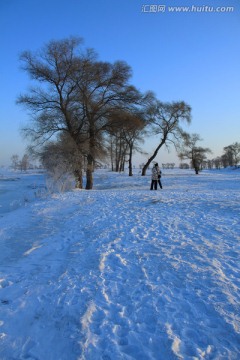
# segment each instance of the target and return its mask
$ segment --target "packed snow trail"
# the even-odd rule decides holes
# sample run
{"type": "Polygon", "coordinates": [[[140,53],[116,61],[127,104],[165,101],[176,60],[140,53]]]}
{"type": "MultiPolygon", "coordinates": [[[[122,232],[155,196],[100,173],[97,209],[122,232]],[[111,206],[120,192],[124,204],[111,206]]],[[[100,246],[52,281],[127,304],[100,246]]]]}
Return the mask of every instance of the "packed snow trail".
{"type": "Polygon", "coordinates": [[[189,188],[184,186],[185,178],[177,191],[169,179],[169,188],[162,192],[152,192],[144,190],[120,190],[78,191],[56,196],[50,200],[43,200],[23,209],[24,218],[11,224],[14,214],[8,214],[1,223],[1,233],[7,242],[24,240],[17,253],[9,251],[1,263],[0,284],[0,360],[16,359],[61,360],[84,359],[88,360],[149,359],[240,359],[240,332],[239,303],[240,288],[239,271],[239,206],[240,202],[239,185],[223,193],[221,188],[210,189],[210,183],[204,184],[204,179],[194,179],[189,188]]]}

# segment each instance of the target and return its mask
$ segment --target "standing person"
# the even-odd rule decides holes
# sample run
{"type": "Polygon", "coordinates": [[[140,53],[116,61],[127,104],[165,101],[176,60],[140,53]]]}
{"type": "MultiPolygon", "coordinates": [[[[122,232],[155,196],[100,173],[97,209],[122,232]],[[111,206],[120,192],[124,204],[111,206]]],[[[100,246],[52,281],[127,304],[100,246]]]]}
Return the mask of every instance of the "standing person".
{"type": "Polygon", "coordinates": [[[157,190],[158,176],[158,165],[157,163],[153,166],[152,171],[152,177],[151,186],[150,190],[153,190],[154,187],[154,190],[157,190]]]}
{"type": "Polygon", "coordinates": [[[157,165],[159,164],[156,164],[158,171],[158,183],[161,189],[162,189],[161,177],[161,173],[162,174],[159,166],[157,165]]]}

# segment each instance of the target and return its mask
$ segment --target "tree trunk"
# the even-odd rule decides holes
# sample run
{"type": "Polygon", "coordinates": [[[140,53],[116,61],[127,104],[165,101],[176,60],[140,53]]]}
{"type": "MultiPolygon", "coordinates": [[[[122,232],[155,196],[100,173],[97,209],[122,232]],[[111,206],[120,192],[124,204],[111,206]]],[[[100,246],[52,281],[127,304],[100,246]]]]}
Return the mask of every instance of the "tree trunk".
{"type": "Polygon", "coordinates": [[[130,152],[129,153],[129,176],[133,176],[132,167],[132,145],[130,145],[129,148],[130,152]]]}
{"type": "Polygon", "coordinates": [[[74,172],[75,180],[76,184],[75,185],[76,188],[82,189],[83,185],[82,175],[82,171],[80,170],[75,170],[74,172]]]}
{"type": "Polygon", "coordinates": [[[193,167],[195,171],[195,174],[198,175],[199,173],[199,166],[197,160],[193,159],[192,164],[193,162],[193,167]]]}
{"type": "Polygon", "coordinates": [[[161,140],[161,142],[156,149],[153,154],[148,160],[146,164],[143,166],[142,171],[142,176],[145,176],[146,175],[146,171],[148,168],[150,164],[157,155],[159,150],[164,144],[166,140],[165,138],[161,140]]]}
{"type": "Polygon", "coordinates": [[[93,176],[94,164],[95,144],[96,146],[95,139],[95,133],[94,124],[91,123],[90,126],[91,124],[89,131],[89,147],[87,156],[87,160],[86,179],[86,185],[85,189],[87,190],[91,190],[93,187],[93,176]]]}
{"type": "Polygon", "coordinates": [[[194,168],[196,176],[197,175],[199,174],[199,166],[196,166],[195,164],[194,168]]]}
{"type": "Polygon", "coordinates": [[[84,189],[88,190],[91,190],[93,187],[93,158],[91,154],[88,154],[87,158],[87,162],[86,179],[86,188],[84,189]]]}
{"type": "Polygon", "coordinates": [[[110,142],[111,140],[110,147],[110,152],[111,166],[112,171],[114,171],[114,162],[113,147],[113,141],[111,137],[111,139],[110,142]]]}
{"type": "Polygon", "coordinates": [[[120,162],[120,165],[119,172],[124,172],[125,168],[125,154],[122,154],[120,162]]]}

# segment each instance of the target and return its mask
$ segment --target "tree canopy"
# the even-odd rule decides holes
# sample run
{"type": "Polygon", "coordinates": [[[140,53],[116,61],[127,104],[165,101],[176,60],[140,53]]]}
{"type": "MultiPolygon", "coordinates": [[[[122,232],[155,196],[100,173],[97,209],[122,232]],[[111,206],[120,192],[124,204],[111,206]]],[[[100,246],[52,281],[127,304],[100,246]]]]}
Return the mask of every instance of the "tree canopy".
{"type": "Polygon", "coordinates": [[[32,115],[31,122],[23,129],[23,133],[30,138],[36,147],[40,147],[60,133],[67,133],[77,146],[79,152],[86,156],[86,189],[91,189],[93,185],[93,177],[94,163],[98,155],[99,150],[104,146],[103,134],[109,130],[110,124],[109,120],[115,112],[136,113],[148,103],[151,98],[151,93],[143,94],[129,83],[131,75],[131,68],[124,61],[117,61],[113,63],[98,61],[95,51],[83,48],[81,38],[70,38],[58,41],[51,41],[40,51],[34,54],[30,52],[24,52],[21,56],[23,68],[30,76],[35,85],[24,95],[19,96],[18,103],[25,105],[32,115]]]}

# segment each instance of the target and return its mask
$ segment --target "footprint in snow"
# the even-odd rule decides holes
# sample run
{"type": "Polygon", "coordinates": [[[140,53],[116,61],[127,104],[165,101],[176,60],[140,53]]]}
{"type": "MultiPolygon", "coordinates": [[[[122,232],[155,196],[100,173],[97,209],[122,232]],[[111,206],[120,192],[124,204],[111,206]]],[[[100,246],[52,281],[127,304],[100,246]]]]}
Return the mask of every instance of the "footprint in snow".
{"type": "Polygon", "coordinates": [[[9,300],[5,299],[1,299],[1,304],[6,305],[7,305],[11,302],[9,300]]]}
{"type": "Polygon", "coordinates": [[[4,279],[0,280],[0,288],[4,288],[10,285],[11,283],[8,281],[4,279]]]}

